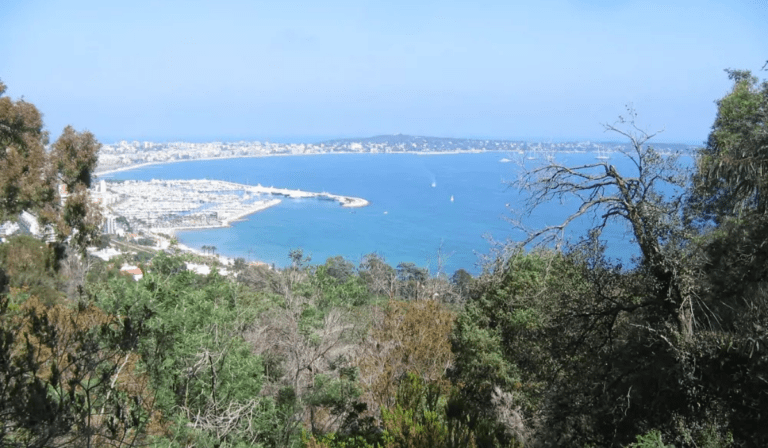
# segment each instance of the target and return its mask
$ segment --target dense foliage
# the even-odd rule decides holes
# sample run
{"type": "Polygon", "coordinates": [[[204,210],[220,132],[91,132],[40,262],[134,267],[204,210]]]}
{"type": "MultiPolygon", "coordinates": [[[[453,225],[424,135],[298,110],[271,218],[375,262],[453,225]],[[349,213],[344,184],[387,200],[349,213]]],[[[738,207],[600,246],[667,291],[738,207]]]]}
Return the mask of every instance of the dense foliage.
{"type": "Polygon", "coordinates": [[[51,146],[51,150],[47,152],[48,132],[43,129],[42,115],[34,105],[23,100],[15,101],[4,95],[7,87],[0,81],[0,156],[0,219],[8,219],[25,210],[37,214],[42,224],[51,224],[54,236],[58,242],[68,239],[82,249],[98,234],[100,221],[97,208],[92,206],[88,198],[87,190],[91,185],[91,174],[96,167],[99,144],[90,132],[79,133],[70,126],[66,127],[61,135],[51,146]]]}

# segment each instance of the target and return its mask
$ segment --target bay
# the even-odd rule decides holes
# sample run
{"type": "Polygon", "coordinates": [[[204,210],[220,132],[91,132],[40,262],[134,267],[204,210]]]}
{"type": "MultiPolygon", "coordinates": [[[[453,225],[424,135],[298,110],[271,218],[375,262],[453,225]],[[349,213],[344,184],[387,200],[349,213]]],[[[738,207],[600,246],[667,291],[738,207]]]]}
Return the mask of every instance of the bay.
{"type": "MultiPolygon", "coordinates": [[[[520,192],[510,188],[508,182],[517,176],[519,165],[500,162],[513,156],[499,152],[452,154],[332,154],[191,161],[149,166],[105,175],[99,178],[120,180],[183,179],[210,179],[361,197],[369,201],[369,206],[356,209],[341,208],[336,202],[314,199],[284,200],[279,205],[251,215],[227,228],[178,232],[181,243],[194,248],[213,245],[223,255],[261,261],[281,267],[289,264],[288,252],[299,247],[317,263],[323,263],[327,258],[340,255],[357,264],[365,254],[376,252],[394,266],[401,262],[412,262],[435,273],[439,267],[449,275],[461,268],[475,274],[481,271],[478,255],[490,253],[489,236],[498,241],[519,240],[523,235],[510,224],[510,208],[522,208],[520,192]]],[[[608,243],[607,255],[628,262],[637,253],[625,227],[617,223],[604,232],[608,243]]],[[[551,203],[540,208],[525,221],[530,227],[557,224],[575,208],[574,204],[551,203]]],[[[594,153],[557,153],[558,161],[575,164],[595,161],[594,153]]],[[[590,221],[582,220],[569,227],[567,234],[572,240],[582,236],[590,221]]],[[[616,157],[615,164],[619,170],[628,162],[616,157]]]]}

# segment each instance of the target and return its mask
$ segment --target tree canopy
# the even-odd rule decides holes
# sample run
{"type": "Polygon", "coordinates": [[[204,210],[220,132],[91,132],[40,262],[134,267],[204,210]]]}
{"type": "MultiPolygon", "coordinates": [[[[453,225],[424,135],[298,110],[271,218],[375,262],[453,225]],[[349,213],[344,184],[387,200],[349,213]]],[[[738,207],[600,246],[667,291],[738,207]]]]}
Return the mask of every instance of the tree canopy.
{"type": "Polygon", "coordinates": [[[761,82],[748,71],[736,70],[727,70],[729,77],[734,83],[732,90],[717,102],[718,112],[705,146],[700,152],[697,162],[694,196],[708,219],[719,219],[752,210],[762,214],[768,211],[768,106],[768,81],[761,82]]]}
{"type": "Polygon", "coordinates": [[[49,135],[43,126],[42,115],[34,105],[23,100],[15,101],[5,95],[6,86],[0,82],[0,193],[0,219],[13,218],[24,210],[37,214],[42,224],[52,224],[59,242],[73,236],[75,244],[83,247],[97,235],[101,220],[98,209],[89,201],[87,189],[91,186],[92,174],[96,167],[98,152],[101,146],[90,131],[79,133],[69,126],[64,129],[62,134],[51,146],[51,151],[47,150],[49,135]]]}

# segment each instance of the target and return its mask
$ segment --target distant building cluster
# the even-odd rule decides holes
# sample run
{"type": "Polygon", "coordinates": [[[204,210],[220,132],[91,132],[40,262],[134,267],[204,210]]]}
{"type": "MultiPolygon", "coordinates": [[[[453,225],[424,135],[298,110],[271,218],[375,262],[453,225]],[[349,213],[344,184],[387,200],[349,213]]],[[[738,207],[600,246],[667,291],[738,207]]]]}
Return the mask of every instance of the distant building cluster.
{"type": "Polygon", "coordinates": [[[184,142],[156,143],[152,142],[126,141],[104,145],[100,151],[98,171],[105,171],[149,163],[157,163],[218,158],[253,157],[272,155],[290,155],[336,153],[393,153],[416,152],[484,152],[488,151],[527,152],[562,152],[573,151],[596,152],[600,151],[609,152],[622,145],[586,141],[582,142],[533,142],[502,140],[441,138],[400,135],[387,135],[368,138],[334,140],[318,143],[275,143],[254,141],[194,143],[184,142]]]}
{"type": "Polygon", "coordinates": [[[120,224],[128,224],[135,228],[158,229],[202,228],[226,226],[231,220],[239,218],[245,213],[251,212],[275,204],[273,199],[250,191],[246,187],[219,181],[197,180],[155,180],[151,181],[125,181],[108,183],[101,195],[104,204],[105,232],[110,233],[121,231],[120,224]]]}

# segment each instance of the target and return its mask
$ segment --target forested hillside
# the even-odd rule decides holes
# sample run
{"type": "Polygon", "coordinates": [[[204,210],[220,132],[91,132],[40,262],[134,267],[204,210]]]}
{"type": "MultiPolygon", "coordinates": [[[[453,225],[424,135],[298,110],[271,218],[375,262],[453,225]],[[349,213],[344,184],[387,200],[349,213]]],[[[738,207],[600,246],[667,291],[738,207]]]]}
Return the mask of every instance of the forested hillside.
{"type": "Polygon", "coordinates": [[[608,160],[582,166],[545,165],[523,175],[515,185],[528,193],[528,211],[545,202],[575,196],[582,205],[572,217],[592,216],[595,227],[576,244],[559,246],[564,225],[532,230],[525,241],[499,246],[477,278],[464,271],[436,276],[408,262],[393,267],[374,253],[357,266],[339,257],[312,265],[300,250],[290,252],[291,267],[281,270],[238,263],[233,276],[194,274],[185,263],[206,261],[172,247],[148,259],[98,260],[84,251],[97,238],[98,213],[86,199],[99,145],[90,133],[67,129],[47,152],[48,136],[35,105],[0,95],[0,216],[11,219],[24,210],[36,212],[50,229],[46,241],[19,235],[0,245],[0,446],[314,447],[747,447],[768,445],[768,121],[768,83],[744,71],[728,71],[734,88],[718,102],[718,114],[692,173],[681,170],[673,155],[653,150],[654,133],[643,128],[633,111],[605,128],[628,141],[623,155],[634,161],[632,172],[618,172],[608,160]],[[624,226],[642,254],[631,269],[605,258],[600,233],[607,226],[624,226]],[[145,277],[138,281],[118,271],[122,262],[139,262],[145,277]]]}

